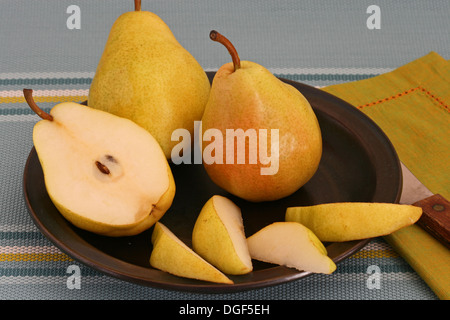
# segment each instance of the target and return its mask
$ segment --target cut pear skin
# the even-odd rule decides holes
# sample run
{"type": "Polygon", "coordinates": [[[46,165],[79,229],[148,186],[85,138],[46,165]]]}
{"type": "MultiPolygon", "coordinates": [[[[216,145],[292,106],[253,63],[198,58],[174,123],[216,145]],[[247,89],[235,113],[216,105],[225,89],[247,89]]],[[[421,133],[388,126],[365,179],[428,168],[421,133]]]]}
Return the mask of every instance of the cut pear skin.
{"type": "Polygon", "coordinates": [[[419,219],[422,214],[422,208],[410,205],[387,203],[344,202],[340,203],[329,203],[310,206],[294,207],[287,208],[285,216],[285,220],[298,222],[304,225],[313,231],[321,241],[328,242],[340,242],[365,239],[375,237],[387,235],[402,228],[413,224],[419,219]]]}
{"type": "Polygon", "coordinates": [[[150,133],[130,120],[72,102],[66,102],[54,106],[50,112],[52,120],[40,120],[33,128],[33,141],[44,175],[45,185],[50,198],[60,213],[73,224],[81,229],[108,236],[125,236],[138,234],[149,228],[164,215],[171,205],[175,194],[175,183],[169,164],[159,144],[150,133]]]}
{"type": "Polygon", "coordinates": [[[315,236],[313,232],[304,226],[296,222],[276,222],[264,227],[251,236],[247,240],[250,254],[253,259],[297,269],[297,270],[315,273],[331,274],[336,270],[336,266],[332,259],[327,256],[327,250],[320,240],[315,236]]]}
{"type": "Polygon", "coordinates": [[[215,195],[208,200],[203,207],[195,223],[192,236],[192,243],[194,251],[223,272],[227,274],[237,275],[249,273],[253,270],[251,258],[248,249],[241,211],[239,207],[226,197],[215,195]]]}
{"type": "Polygon", "coordinates": [[[152,267],[176,276],[193,279],[217,283],[228,284],[233,284],[232,280],[201,257],[183,242],[170,230],[161,222],[157,222],[154,226],[151,240],[153,245],[152,253],[149,260],[152,267]]]}

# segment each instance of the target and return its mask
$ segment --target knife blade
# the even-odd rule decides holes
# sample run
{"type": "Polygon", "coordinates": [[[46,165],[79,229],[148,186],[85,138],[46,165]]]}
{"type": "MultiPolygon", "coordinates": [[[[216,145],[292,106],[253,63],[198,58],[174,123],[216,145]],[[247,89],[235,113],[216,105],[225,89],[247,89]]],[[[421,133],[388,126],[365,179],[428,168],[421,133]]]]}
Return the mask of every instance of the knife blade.
{"type": "Polygon", "coordinates": [[[416,223],[450,249],[450,202],[439,194],[435,194],[432,192],[415,177],[413,173],[401,162],[401,166],[403,179],[402,193],[399,202],[401,204],[407,204],[421,207],[423,211],[421,218],[416,223]]]}

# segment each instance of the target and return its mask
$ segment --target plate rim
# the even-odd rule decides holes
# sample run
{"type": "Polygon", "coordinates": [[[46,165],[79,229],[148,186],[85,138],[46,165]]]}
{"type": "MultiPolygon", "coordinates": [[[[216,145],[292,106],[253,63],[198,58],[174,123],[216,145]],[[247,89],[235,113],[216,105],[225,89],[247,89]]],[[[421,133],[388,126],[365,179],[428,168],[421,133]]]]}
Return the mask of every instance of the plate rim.
{"type": "MultiPolygon", "coordinates": [[[[31,204],[28,197],[27,190],[27,172],[34,152],[37,155],[34,145],[33,145],[26,161],[22,179],[23,187],[23,194],[28,211],[34,223],[43,234],[48,239],[63,252],[75,260],[91,268],[108,275],[128,282],[151,287],[178,291],[183,292],[193,292],[214,294],[240,292],[277,285],[293,281],[312,275],[314,273],[296,270],[282,266],[276,266],[275,267],[256,271],[261,274],[268,273],[272,273],[279,274],[275,277],[253,282],[240,282],[229,285],[212,283],[190,279],[184,279],[180,283],[172,282],[168,283],[157,279],[149,279],[141,276],[120,270],[104,263],[104,259],[100,261],[91,259],[84,254],[77,251],[71,246],[57,238],[41,221],[31,204]]],[[[361,120],[363,120],[375,130],[378,136],[384,140],[385,147],[389,149],[395,163],[397,175],[396,181],[397,187],[397,193],[393,197],[392,203],[398,203],[399,201],[402,189],[402,177],[399,157],[391,141],[380,127],[371,119],[365,114],[347,102],[329,93],[309,85],[289,79],[278,77],[282,81],[295,86],[300,91],[299,86],[307,90],[318,92],[326,99],[334,101],[348,110],[361,120]]],[[[351,248],[332,259],[337,264],[359,251],[370,242],[373,238],[364,239],[353,241],[354,244],[349,244],[351,248]]],[[[124,261],[112,256],[108,256],[110,260],[116,263],[132,267],[131,269],[145,271],[146,273],[150,270],[160,273],[165,271],[155,270],[140,266],[124,261]]],[[[213,77],[216,72],[206,72],[209,77],[213,77]]],[[[94,249],[104,255],[107,255],[95,247],[94,249]]],[[[85,240],[80,237],[83,241],[82,245],[88,244],[85,240]]],[[[335,118],[333,119],[339,121],[339,119],[335,118]]]]}

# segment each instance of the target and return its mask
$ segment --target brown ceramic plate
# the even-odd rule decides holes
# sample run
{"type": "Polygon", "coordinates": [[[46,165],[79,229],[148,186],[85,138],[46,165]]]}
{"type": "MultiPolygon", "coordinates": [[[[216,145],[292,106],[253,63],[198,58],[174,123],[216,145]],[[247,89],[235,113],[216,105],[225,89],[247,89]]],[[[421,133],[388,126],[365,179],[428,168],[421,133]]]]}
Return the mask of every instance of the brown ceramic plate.
{"type": "MultiPolygon", "coordinates": [[[[275,221],[283,221],[286,208],[290,206],[309,205],[324,203],[349,201],[380,202],[398,203],[401,192],[402,178],[398,157],[392,145],[380,128],[361,112],[347,103],[318,89],[299,83],[281,79],[297,88],[310,102],[319,120],[323,136],[323,155],[318,171],[310,181],[293,195],[278,201],[256,204],[247,202],[230,195],[213,184],[205,172],[202,165],[174,165],[172,168],[177,188],[177,192],[172,206],[161,221],[175,233],[181,240],[190,245],[191,232],[197,216],[204,203],[214,194],[229,196],[242,210],[247,237],[261,228],[275,221]]],[[[302,278],[311,274],[284,267],[254,261],[254,271],[249,274],[240,276],[231,276],[235,283],[229,286],[177,277],[150,267],[149,258],[152,248],[150,240],[153,228],[134,237],[112,238],[96,235],[76,228],[62,217],[51,202],[45,189],[43,173],[34,147],[30,153],[24,172],[24,195],[32,219],[45,236],[64,252],[76,260],[103,273],[127,281],[143,285],[174,290],[216,293],[233,292],[271,286],[302,278]]],[[[325,243],[329,256],[337,263],[358,251],[368,243],[370,239],[340,243],[325,243]]],[[[211,80],[215,73],[207,73],[211,80]]]]}

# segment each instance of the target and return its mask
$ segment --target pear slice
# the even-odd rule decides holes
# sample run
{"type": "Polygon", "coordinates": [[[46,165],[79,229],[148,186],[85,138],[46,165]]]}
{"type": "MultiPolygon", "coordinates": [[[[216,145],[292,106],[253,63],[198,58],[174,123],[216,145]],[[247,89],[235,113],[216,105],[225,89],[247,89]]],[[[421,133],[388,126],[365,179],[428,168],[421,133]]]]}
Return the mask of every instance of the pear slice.
{"type": "Polygon", "coordinates": [[[164,215],[171,205],[175,194],[175,183],[167,160],[160,146],[150,133],[130,120],[75,103],[67,102],[56,105],[49,114],[39,109],[32,97],[32,90],[25,89],[24,94],[29,106],[43,119],[35,124],[33,131],[33,142],[44,173],[45,185],[49,196],[60,213],[69,221],[79,228],[107,236],[123,236],[137,234],[149,228],[164,215]]]}
{"type": "Polygon", "coordinates": [[[335,262],[327,256],[327,250],[320,240],[315,236],[313,232],[304,226],[296,222],[275,222],[258,231],[247,239],[250,254],[253,259],[297,269],[303,271],[318,273],[330,274],[334,272],[336,268],[335,262]]]}
{"type": "Polygon", "coordinates": [[[413,224],[419,219],[422,213],[422,208],[410,205],[383,203],[345,202],[339,203],[330,203],[311,206],[295,207],[291,207],[286,210],[285,220],[298,222],[304,225],[313,231],[321,241],[328,242],[340,242],[363,239],[381,236],[389,234],[402,228],[413,224]]]}
{"type": "Polygon", "coordinates": [[[151,240],[153,245],[153,249],[150,258],[150,265],[155,268],[177,276],[182,277],[224,284],[233,284],[232,280],[202,258],[183,242],[171,231],[164,225],[160,222],[157,222],[154,227],[151,240]]]}
{"type": "Polygon", "coordinates": [[[240,208],[227,198],[219,195],[215,195],[208,200],[202,209],[195,223],[192,236],[192,242],[194,251],[223,272],[227,274],[237,275],[244,274],[251,272],[253,268],[251,258],[248,250],[243,222],[240,208]]]}

